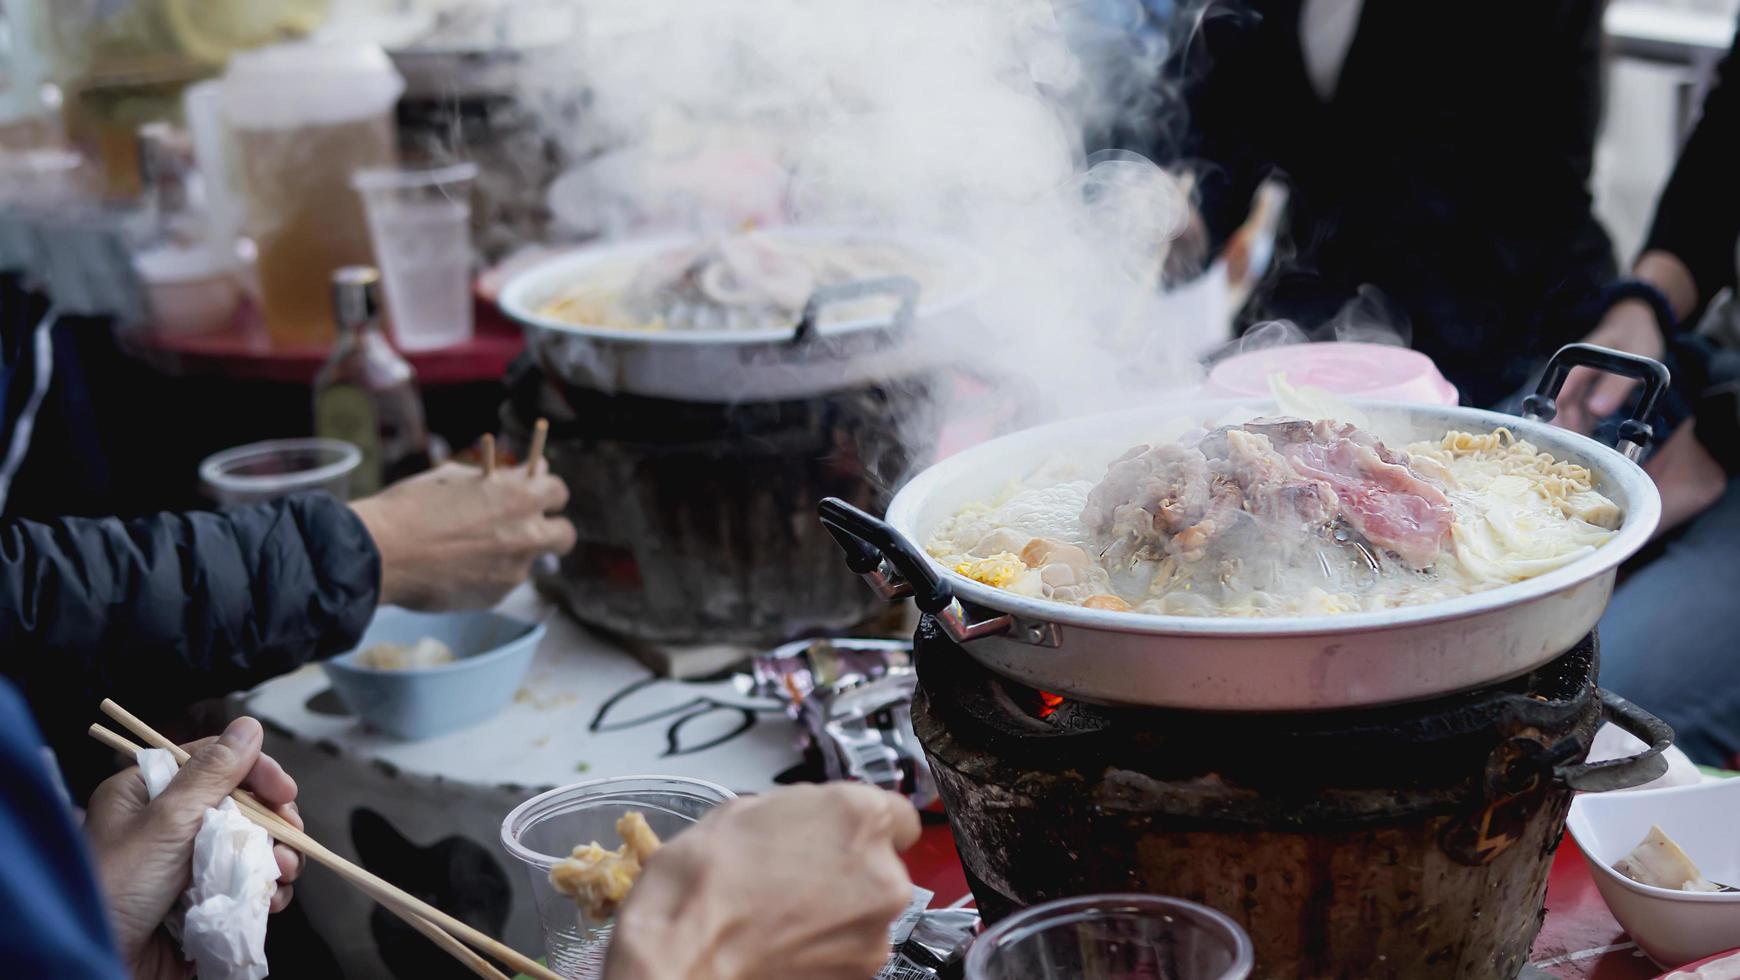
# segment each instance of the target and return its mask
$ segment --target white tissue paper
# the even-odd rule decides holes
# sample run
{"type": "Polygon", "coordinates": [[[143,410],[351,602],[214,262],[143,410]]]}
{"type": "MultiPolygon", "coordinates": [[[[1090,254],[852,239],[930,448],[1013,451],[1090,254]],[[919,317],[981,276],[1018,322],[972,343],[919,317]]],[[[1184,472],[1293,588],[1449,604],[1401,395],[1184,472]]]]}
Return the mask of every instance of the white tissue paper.
{"type": "MultiPolygon", "coordinates": [[[[245,817],[233,801],[225,798],[218,807],[207,810],[194,842],[191,883],[171,917],[170,930],[179,937],[186,959],[194,963],[200,980],[260,980],[269,974],[264,947],[270,903],[279,873],[268,833],[245,817]]],[[[168,751],[154,749],[141,752],[137,758],[150,797],[154,799],[168,784],[179,768],[168,751]]]]}

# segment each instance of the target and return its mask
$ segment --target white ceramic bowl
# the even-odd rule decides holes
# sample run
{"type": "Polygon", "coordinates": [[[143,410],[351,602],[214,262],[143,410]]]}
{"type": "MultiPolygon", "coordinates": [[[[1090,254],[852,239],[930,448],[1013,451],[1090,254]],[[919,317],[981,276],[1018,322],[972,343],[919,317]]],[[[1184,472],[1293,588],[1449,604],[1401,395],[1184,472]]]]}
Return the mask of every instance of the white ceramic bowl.
{"type": "Polygon", "coordinates": [[[1681,846],[1707,879],[1728,884],[1740,884],[1740,778],[1710,780],[1694,785],[1639,792],[1579,795],[1571,809],[1567,825],[1589,865],[1597,887],[1614,916],[1643,951],[1666,969],[1740,946],[1740,893],[1700,893],[1676,891],[1640,884],[1613,870],[1612,865],[1631,852],[1655,824],[1681,846]]]}

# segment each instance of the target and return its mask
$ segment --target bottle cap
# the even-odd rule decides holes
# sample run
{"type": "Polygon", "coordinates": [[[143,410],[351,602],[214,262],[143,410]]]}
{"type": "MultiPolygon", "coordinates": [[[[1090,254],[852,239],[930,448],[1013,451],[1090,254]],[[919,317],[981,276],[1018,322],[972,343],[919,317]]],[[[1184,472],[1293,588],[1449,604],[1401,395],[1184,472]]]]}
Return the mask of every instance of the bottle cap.
{"type": "Polygon", "coordinates": [[[374,267],[358,265],[341,267],[332,273],[333,302],[340,330],[355,329],[376,318],[379,312],[379,272],[374,267]]]}

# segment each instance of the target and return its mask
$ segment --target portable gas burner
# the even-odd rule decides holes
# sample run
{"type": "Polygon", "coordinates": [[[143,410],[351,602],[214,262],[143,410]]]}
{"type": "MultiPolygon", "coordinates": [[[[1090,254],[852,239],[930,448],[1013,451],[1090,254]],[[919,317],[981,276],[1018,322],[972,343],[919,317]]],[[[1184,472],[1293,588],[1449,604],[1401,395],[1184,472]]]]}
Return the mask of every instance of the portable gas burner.
{"type": "Polygon", "coordinates": [[[1200,901],[1232,916],[1251,933],[1261,977],[1515,977],[1541,924],[1547,873],[1574,789],[1598,790],[1635,784],[1654,775],[1671,733],[1661,722],[1596,686],[1598,643],[1595,634],[1529,675],[1473,691],[1399,706],[1309,713],[1225,713],[1097,705],[1052,695],[1000,677],[970,658],[927,615],[915,639],[919,681],[913,712],[915,730],[928,755],[978,907],[991,922],[1021,907],[1068,896],[1108,892],[1154,892],[1200,901]],[[1603,763],[1582,763],[1602,718],[1609,718],[1653,745],[1645,755],[1603,763]]]}

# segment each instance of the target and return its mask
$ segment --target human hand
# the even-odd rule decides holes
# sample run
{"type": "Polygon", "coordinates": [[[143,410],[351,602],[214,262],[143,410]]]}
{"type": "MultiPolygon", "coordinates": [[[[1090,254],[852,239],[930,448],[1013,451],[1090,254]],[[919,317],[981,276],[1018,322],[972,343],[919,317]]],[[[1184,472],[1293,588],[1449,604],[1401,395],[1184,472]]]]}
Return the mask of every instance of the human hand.
{"type": "Polygon", "coordinates": [[[911,899],[911,882],[898,854],[917,841],[921,830],[916,810],[898,794],[858,784],[792,787],[726,804],[655,852],[618,914],[605,974],[607,980],[646,980],[680,976],[697,980],[799,980],[866,980],[881,968],[889,954],[888,927],[911,899]]]}
{"type": "Polygon", "coordinates": [[[1657,534],[1665,533],[1692,519],[1716,502],[1725,491],[1728,480],[1726,472],[1697,439],[1695,432],[1695,419],[1687,419],[1645,463],[1644,468],[1656,484],[1662,499],[1662,515],[1657,534]]]}
{"type": "MultiPolygon", "coordinates": [[[[1570,371],[1556,399],[1558,409],[1555,424],[1588,435],[1600,420],[1620,410],[1637,382],[1633,379],[1578,366],[1570,371]]],[[[1665,340],[1652,308],[1642,300],[1628,299],[1615,304],[1598,327],[1585,338],[1583,342],[1659,360],[1665,351],[1665,340]]]]}
{"type": "Polygon", "coordinates": [[[392,485],[380,493],[352,504],[382,555],[382,603],[421,609],[442,609],[491,606],[526,579],[532,562],[544,553],[566,553],[575,545],[576,533],[568,519],[547,515],[560,511],[568,501],[568,487],[540,461],[535,476],[519,468],[500,468],[486,477],[478,469],[450,463],[392,485]]]}
{"type": "MultiPolygon", "coordinates": [[[[256,720],[244,716],[232,722],[222,735],[183,746],[192,755],[156,800],[150,800],[138,767],[129,768],[103,782],[93,794],[87,812],[86,828],[122,960],[136,978],[190,978],[193,966],[183,960],[180,950],[159,927],[190,882],[194,842],[207,810],[216,806],[239,786],[245,786],[297,828],[304,826],[295,806],[296,784],[274,759],[261,753],[263,730],[256,720]]],[[[292,883],[302,871],[302,857],[287,847],[273,845],[281,877],[270,907],[274,914],[287,906],[292,898],[292,883]]]]}

